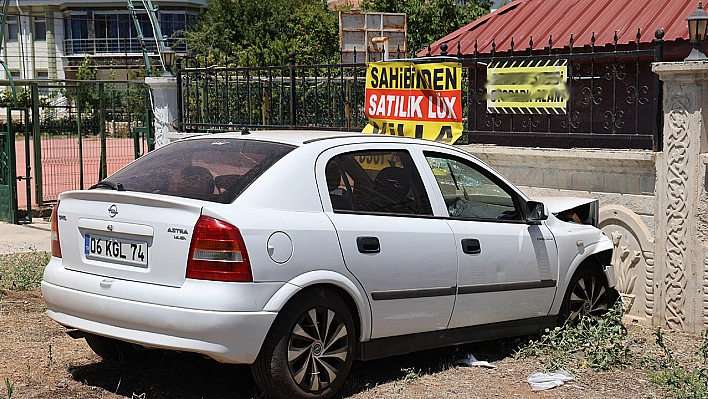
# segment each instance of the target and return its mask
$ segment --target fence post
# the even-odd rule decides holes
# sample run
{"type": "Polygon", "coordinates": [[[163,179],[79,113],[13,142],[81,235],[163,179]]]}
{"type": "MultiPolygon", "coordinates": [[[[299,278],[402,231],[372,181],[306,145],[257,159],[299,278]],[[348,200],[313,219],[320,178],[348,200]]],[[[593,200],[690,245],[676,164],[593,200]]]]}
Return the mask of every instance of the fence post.
{"type": "MultiPolygon", "coordinates": [[[[662,84],[658,74],[654,73],[654,105],[653,109],[654,123],[652,150],[656,152],[663,150],[663,113],[661,108],[663,95],[662,84]]],[[[664,30],[660,29],[655,32],[655,62],[661,62],[663,57],[663,44],[664,30]]]]}
{"type": "Polygon", "coordinates": [[[183,131],[184,118],[183,111],[183,95],[182,72],[182,59],[178,58],[176,61],[176,72],[177,94],[177,113],[178,117],[177,130],[179,131],[183,131]]]}
{"type": "Polygon", "coordinates": [[[296,120],[296,106],[295,102],[296,92],[295,69],[294,67],[296,58],[295,57],[295,53],[291,52],[289,55],[290,94],[290,123],[291,127],[295,126],[296,120]]]}
{"type": "Polygon", "coordinates": [[[37,83],[32,83],[31,88],[32,119],[33,133],[34,167],[34,172],[35,194],[37,205],[41,207],[43,206],[43,193],[42,186],[43,182],[42,177],[42,165],[40,128],[39,101],[39,92],[37,83]]]}
{"type": "Polygon", "coordinates": [[[25,156],[25,188],[26,194],[27,216],[28,223],[32,223],[32,200],[31,193],[32,195],[31,180],[32,170],[30,159],[30,141],[29,110],[26,106],[25,102],[25,107],[19,108],[22,112],[23,118],[24,142],[25,156]]]}
{"type": "Polygon", "coordinates": [[[79,168],[79,189],[84,190],[83,155],[82,131],[81,133],[82,125],[82,114],[81,91],[81,86],[76,86],[77,100],[77,132],[78,146],[79,168]]]}
{"type": "Polygon", "coordinates": [[[99,116],[99,124],[100,146],[100,164],[98,180],[101,181],[107,177],[107,160],[106,137],[106,112],[104,90],[104,82],[99,82],[99,99],[100,103],[99,116]]]}
{"type": "Polygon", "coordinates": [[[12,224],[19,224],[17,182],[15,144],[15,139],[12,124],[12,108],[8,107],[7,110],[7,134],[5,142],[5,147],[4,151],[8,162],[8,167],[7,169],[8,175],[2,178],[7,178],[8,188],[7,198],[9,198],[9,206],[2,206],[10,209],[7,209],[8,222],[12,224]]]}
{"type": "Polygon", "coordinates": [[[155,130],[155,147],[158,148],[170,143],[170,136],[178,132],[175,123],[178,123],[178,89],[176,76],[161,76],[159,77],[146,77],[145,82],[150,88],[154,99],[153,106],[153,110],[155,130]]]}

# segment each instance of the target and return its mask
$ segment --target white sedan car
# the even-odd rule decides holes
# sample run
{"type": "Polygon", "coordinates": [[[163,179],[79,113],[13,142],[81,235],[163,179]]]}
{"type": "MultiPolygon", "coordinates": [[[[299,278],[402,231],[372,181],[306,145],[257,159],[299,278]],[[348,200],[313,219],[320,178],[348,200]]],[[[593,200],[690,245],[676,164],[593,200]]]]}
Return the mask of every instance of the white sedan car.
{"type": "Polygon", "coordinates": [[[52,218],[52,258],[45,270],[42,288],[50,318],[67,327],[70,335],[85,338],[89,346],[105,360],[124,360],[144,348],[197,352],[225,363],[250,363],[255,380],[264,392],[274,397],[330,398],[342,385],[355,358],[365,360],[443,346],[539,332],[577,314],[602,314],[615,299],[610,240],[597,229],[597,201],[554,201],[554,209],[530,199],[482,161],[452,146],[408,138],[373,135],[287,131],[206,135],[178,141],[143,156],[88,190],[61,193],[52,218]]]}

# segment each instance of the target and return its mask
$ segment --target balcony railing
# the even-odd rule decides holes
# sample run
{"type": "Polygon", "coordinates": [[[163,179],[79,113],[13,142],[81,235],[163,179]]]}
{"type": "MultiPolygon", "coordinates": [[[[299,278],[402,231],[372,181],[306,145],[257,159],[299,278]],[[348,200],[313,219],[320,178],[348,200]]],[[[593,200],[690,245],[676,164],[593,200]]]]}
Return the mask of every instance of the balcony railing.
{"type": "MultiPolygon", "coordinates": [[[[143,50],[141,41],[136,38],[95,38],[91,39],[68,39],[64,40],[64,48],[65,55],[89,55],[114,53],[135,54],[141,54],[143,50]]],[[[178,39],[167,39],[167,45],[177,52],[187,52],[186,44],[182,43],[178,45],[176,43],[178,39]]],[[[153,38],[149,38],[145,40],[145,49],[150,53],[157,54],[157,46],[153,38]]]]}

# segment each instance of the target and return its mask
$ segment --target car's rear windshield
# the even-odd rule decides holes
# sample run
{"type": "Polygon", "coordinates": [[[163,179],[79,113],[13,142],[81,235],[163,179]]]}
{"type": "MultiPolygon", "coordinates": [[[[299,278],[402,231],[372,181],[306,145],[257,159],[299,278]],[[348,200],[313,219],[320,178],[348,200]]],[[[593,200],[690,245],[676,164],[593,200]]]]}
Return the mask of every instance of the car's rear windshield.
{"type": "Polygon", "coordinates": [[[295,147],[278,143],[238,139],[213,139],[204,138],[176,142],[145,155],[112,175],[94,187],[161,194],[224,203],[230,203],[264,172],[295,147]]]}

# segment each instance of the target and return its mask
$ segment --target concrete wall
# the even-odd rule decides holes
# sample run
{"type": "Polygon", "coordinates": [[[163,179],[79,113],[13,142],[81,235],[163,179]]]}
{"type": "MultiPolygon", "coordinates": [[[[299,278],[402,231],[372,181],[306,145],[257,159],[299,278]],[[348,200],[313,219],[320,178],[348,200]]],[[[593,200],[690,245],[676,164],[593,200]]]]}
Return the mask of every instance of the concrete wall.
{"type": "Polygon", "coordinates": [[[577,149],[568,150],[502,147],[486,145],[467,145],[462,148],[488,163],[509,179],[531,197],[566,196],[600,199],[600,227],[615,243],[614,267],[618,274],[618,288],[631,306],[626,316],[645,324],[653,323],[655,297],[654,288],[654,240],[656,200],[655,191],[657,154],[649,151],[577,149]]]}

